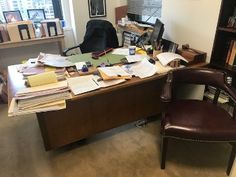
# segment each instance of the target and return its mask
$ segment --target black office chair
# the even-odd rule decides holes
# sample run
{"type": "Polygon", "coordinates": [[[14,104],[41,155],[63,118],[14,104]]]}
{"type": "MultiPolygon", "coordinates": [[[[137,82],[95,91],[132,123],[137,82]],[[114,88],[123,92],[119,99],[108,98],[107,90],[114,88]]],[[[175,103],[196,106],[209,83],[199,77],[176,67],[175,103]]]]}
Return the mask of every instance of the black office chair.
{"type": "Polygon", "coordinates": [[[86,32],[84,37],[84,41],[80,44],[76,46],[66,49],[63,53],[64,56],[67,56],[67,52],[73,49],[80,48],[82,54],[83,53],[87,53],[92,52],[101,51],[107,48],[116,48],[119,46],[115,28],[113,26],[109,21],[103,20],[89,20],[86,26],[86,32]]]}

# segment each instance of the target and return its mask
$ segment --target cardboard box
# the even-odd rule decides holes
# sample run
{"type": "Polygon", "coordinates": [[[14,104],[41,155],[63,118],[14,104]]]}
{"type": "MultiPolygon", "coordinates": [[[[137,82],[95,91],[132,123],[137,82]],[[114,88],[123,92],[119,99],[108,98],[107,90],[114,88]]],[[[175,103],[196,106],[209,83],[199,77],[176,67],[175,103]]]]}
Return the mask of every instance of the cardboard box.
{"type": "Polygon", "coordinates": [[[57,17],[57,19],[43,20],[41,22],[41,31],[42,37],[50,37],[60,35],[64,34],[63,33],[63,29],[61,25],[60,21],[57,17]]]}
{"type": "Polygon", "coordinates": [[[32,21],[18,21],[20,22],[16,22],[7,24],[7,29],[10,39],[11,42],[15,42],[23,40],[34,39],[35,37],[35,32],[34,27],[32,21]]]}
{"type": "Polygon", "coordinates": [[[10,40],[9,37],[6,27],[6,25],[4,24],[0,24],[0,43],[9,41],[10,40]]]}

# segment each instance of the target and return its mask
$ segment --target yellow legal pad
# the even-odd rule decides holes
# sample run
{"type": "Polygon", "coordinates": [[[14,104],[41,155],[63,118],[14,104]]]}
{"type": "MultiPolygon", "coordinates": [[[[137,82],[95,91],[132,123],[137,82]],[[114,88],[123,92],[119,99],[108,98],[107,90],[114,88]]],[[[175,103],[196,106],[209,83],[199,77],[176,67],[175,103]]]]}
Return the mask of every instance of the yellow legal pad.
{"type": "Polygon", "coordinates": [[[45,72],[40,74],[29,76],[28,77],[28,82],[31,87],[43,85],[52,83],[56,83],[57,81],[57,77],[54,71],[49,71],[51,72],[45,72]]]}

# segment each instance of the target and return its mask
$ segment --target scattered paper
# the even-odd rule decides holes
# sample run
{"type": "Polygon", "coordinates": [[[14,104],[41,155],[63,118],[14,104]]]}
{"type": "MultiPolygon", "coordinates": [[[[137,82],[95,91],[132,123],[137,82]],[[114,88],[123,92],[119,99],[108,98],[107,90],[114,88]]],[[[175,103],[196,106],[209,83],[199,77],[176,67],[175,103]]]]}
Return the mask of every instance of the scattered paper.
{"type": "Polygon", "coordinates": [[[123,68],[128,72],[131,74],[132,72],[132,74],[141,78],[144,78],[149,77],[153,75],[157,72],[157,67],[149,62],[147,59],[145,59],[140,62],[134,64],[128,65],[124,65],[123,68]]]}
{"type": "Polygon", "coordinates": [[[163,66],[165,66],[171,62],[172,61],[176,59],[178,59],[182,60],[186,62],[188,62],[185,58],[178,54],[169,52],[164,52],[159,54],[158,53],[157,57],[163,66]]]}
{"type": "Polygon", "coordinates": [[[129,63],[142,61],[143,59],[147,59],[151,58],[147,55],[128,55],[130,56],[126,56],[126,58],[129,63]]]}

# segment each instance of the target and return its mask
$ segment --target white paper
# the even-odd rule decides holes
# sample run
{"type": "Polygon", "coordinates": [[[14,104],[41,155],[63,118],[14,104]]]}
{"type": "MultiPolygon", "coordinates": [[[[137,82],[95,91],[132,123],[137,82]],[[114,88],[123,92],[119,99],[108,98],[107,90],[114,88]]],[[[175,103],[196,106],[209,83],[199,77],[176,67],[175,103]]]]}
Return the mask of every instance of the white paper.
{"type": "Polygon", "coordinates": [[[68,81],[69,87],[74,94],[75,95],[88,92],[94,90],[98,89],[99,87],[99,86],[94,80],[93,75],[88,75],[86,76],[81,76],[72,78],[68,78],[68,81]]]}
{"type": "Polygon", "coordinates": [[[123,68],[128,72],[131,74],[132,72],[132,74],[141,78],[144,78],[149,77],[153,75],[157,72],[157,67],[149,62],[147,59],[145,59],[140,62],[130,65],[124,65],[123,68]]]}
{"type": "Polygon", "coordinates": [[[143,59],[147,59],[151,58],[147,55],[128,55],[130,56],[126,56],[126,58],[129,63],[142,61],[143,59]]]}
{"type": "Polygon", "coordinates": [[[129,49],[127,48],[116,48],[118,49],[114,49],[112,53],[112,54],[123,55],[129,55],[129,49]]]}
{"type": "Polygon", "coordinates": [[[178,59],[182,60],[186,62],[188,62],[185,58],[178,54],[169,52],[164,52],[159,54],[158,53],[157,57],[163,66],[165,66],[171,62],[172,61],[176,59],[178,59]]]}
{"type": "Polygon", "coordinates": [[[74,63],[70,62],[68,59],[68,57],[66,57],[59,55],[54,54],[50,54],[42,53],[42,51],[38,57],[38,61],[44,64],[45,65],[56,67],[67,67],[74,66],[74,63]]]}
{"type": "Polygon", "coordinates": [[[76,62],[75,65],[77,70],[82,70],[82,67],[87,64],[84,62],[76,62]]]}
{"type": "Polygon", "coordinates": [[[103,72],[103,73],[110,77],[117,76],[130,76],[130,74],[124,71],[126,70],[122,69],[122,67],[118,66],[112,66],[110,67],[100,67],[97,69],[103,72]]]}

